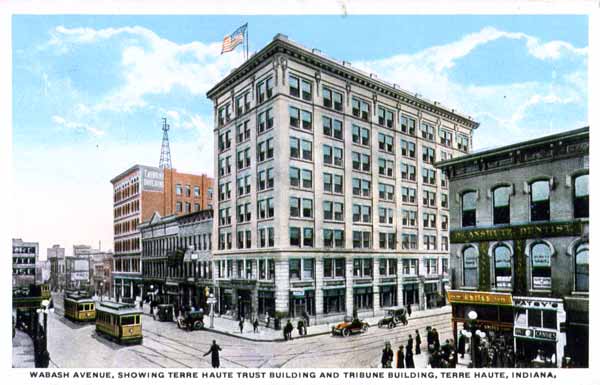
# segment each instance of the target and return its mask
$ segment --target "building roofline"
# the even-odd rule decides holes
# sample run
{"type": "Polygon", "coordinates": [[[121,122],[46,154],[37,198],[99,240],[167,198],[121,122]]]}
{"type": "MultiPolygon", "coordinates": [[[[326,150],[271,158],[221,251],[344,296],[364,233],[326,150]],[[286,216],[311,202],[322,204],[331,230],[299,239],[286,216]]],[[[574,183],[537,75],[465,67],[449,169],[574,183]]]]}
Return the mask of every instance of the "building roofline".
{"type": "Polygon", "coordinates": [[[225,90],[241,78],[249,73],[273,55],[284,52],[295,53],[297,58],[301,60],[323,63],[340,75],[347,79],[376,90],[390,97],[435,113],[456,121],[472,129],[479,127],[479,123],[473,120],[472,117],[461,114],[450,108],[443,106],[439,102],[427,100],[418,94],[412,93],[395,84],[379,80],[375,74],[369,74],[361,70],[351,67],[350,63],[333,59],[325,55],[318,49],[309,49],[291,40],[286,35],[277,34],[272,41],[238,67],[234,69],[223,79],[210,89],[207,93],[207,97],[211,99],[225,90]]]}
{"type": "Polygon", "coordinates": [[[141,167],[150,167],[148,166],[137,164],[135,164],[126,170],[122,172],[121,173],[110,180],[110,183],[114,184],[117,181],[123,178],[124,176],[141,167]]]}
{"type": "Polygon", "coordinates": [[[479,159],[496,156],[510,152],[523,150],[555,141],[559,139],[567,139],[582,136],[589,136],[589,126],[585,126],[585,127],[540,137],[525,141],[481,151],[472,153],[464,156],[459,157],[436,163],[435,166],[441,168],[458,165],[464,163],[473,161],[479,159]]]}

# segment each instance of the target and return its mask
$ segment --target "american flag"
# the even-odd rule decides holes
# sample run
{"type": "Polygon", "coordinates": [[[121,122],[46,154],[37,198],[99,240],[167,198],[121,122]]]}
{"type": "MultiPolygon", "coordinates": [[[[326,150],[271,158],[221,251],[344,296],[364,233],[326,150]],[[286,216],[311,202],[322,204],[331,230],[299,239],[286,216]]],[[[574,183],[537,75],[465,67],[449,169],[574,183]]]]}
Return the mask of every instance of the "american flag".
{"type": "Polygon", "coordinates": [[[244,38],[247,27],[247,24],[244,24],[236,30],[231,34],[224,37],[223,41],[222,50],[221,54],[232,51],[240,44],[244,42],[244,38]]]}

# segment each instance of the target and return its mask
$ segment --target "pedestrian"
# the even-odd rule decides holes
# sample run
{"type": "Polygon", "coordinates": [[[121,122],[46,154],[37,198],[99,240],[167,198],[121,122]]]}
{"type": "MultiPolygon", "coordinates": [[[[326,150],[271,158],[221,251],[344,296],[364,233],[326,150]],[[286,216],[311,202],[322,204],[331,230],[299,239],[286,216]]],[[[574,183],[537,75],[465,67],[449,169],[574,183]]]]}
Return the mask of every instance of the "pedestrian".
{"type": "Polygon", "coordinates": [[[415,339],[415,354],[417,355],[421,354],[421,337],[418,330],[415,330],[416,334],[415,339]]]}
{"type": "Polygon", "coordinates": [[[439,350],[440,348],[439,335],[435,327],[432,330],[433,336],[434,351],[435,350],[439,350]]]}
{"type": "Polygon", "coordinates": [[[391,368],[391,365],[393,361],[393,357],[394,355],[390,342],[386,342],[384,348],[382,352],[382,356],[381,360],[382,368],[391,368]]]}
{"type": "Polygon", "coordinates": [[[289,321],[289,318],[284,329],[286,337],[286,340],[290,340],[294,339],[292,337],[293,326],[290,319],[289,321]]]}
{"type": "Polygon", "coordinates": [[[302,336],[304,331],[304,322],[301,318],[297,323],[297,328],[300,336],[302,336]]]}
{"type": "Polygon", "coordinates": [[[404,368],[404,362],[405,358],[404,351],[403,352],[404,346],[402,345],[400,345],[397,352],[397,357],[396,368],[404,368]]]}
{"type": "Polygon", "coordinates": [[[309,316],[306,310],[303,310],[302,315],[304,319],[305,328],[307,326],[309,326],[310,320],[309,316]]]}
{"type": "Polygon", "coordinates": [[[413,356],[412,348],[407,347],[405,358],[405,367],[408,368],[415,368],[415,366],[413,356]]]}
{"type": "Polygon", "coordinates": [[[220,363],[219,352],[220,351],[222,350],[218,344],[217,346],[216,340],[213,340],[213,342],[208,352],[207,352],[202,356],[208,356],[206,355],[211,354],[212,367],[214,368],[218,368],[220,367],[220,363]]]}
{"type": "Polygon", "coordinates": [[[268,312],[266,312],[265,315],[266,327],[268,328],[270,324],[270,316],[268,312]]]}
{"type": "Polygon", "coordinates": [[[238,326],[239,324],[240,334],[244,333],[243,332],[244,324],[244,319],[242,318],[241,317],[239,322],[238,326]]]}
{"type": "Polygon", "coordinates": [[[427,329],[427,340],[428,350],[430,354],[433,350],[434,344],[434,339],[433,332],[431,326],[427,326],[426,331],[427,329]]]}
{"type": "Polygon", "coordinates": [[[407,352],[410,350],[412,351],[413,345],[413,339],[411,334],[409,334],[408,339],[407,346],[406,344],[407,352]]]}
{"type": "Polygon", "coordinates": [[[410,302],[407,306],[407,313],[410,318],[412,311],[410,302]]]}
{"type": "Polygon", "coordinates": [[[460,358],[464,358],[466,341],[466,337],[461,333],[458,342],[458,353],[460,354],[460,358]]]}
{"type": "Polygon", "coordinates": [[[253,325],[254,333],[258,333],[258,329],[259,323],[258,318],[255,318],[253,325]]]}

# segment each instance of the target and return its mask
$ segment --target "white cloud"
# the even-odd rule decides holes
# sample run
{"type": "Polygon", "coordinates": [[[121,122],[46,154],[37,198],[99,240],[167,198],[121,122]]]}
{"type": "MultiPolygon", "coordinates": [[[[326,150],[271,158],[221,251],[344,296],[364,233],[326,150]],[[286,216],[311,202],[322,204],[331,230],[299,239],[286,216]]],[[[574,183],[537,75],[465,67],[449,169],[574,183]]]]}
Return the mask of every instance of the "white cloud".
{"type": "MultiPolygon", "coordinates": [[[[544,105],[560,105],[585,103],[587,99],[587,76],[585,70],[580,69],[587,61],[587,48],[576,48],[572,44],[561,41],[542,42],[538,38],[519,32],[506,32],[488,26],[477,32],[466,35],[456,41],[444,45],[434,46],[412,54],[402,54],[376,60],[356,62],[352,65],[365,71],[377,73],[378,77],[395,83],[404,89],[416,92],[428,99],[439,100],[443,105],[468,115],[472,115],[475,120],[486,122],[474,136],[476,145],[488,145],[497,140],[497,132],[509,132],[511,140],[524,139],[527,131],[522,129],[521,124],[534,107],[544,105]],[[539,60],[559,60],[567,57],[579,60],[581,66],[574,69],[572,73],[561,76],[554,76],[546,82],[531,81],[518,83],[478,85],[457,82],[452,79],[450,71],[457,64],[458,60],[467,56],[476,49],[499,39],[507,39],[524,42],[528,54],[539,60]],[[483,131],[490,132],[488,136],[482,135],[483,131]]],[[[503,69],[485,68],[491,71],[503,69]]],[[[575,127],[562,127],[566,129],[575,127]]]]}
{"type": "Polygon", "coordinates": [[[51,118],[54,123],[67,129],[80,131],[84,131],[90,134],[95,137],[100,137],[105,135],[104,131],[95,127],[83,123],[68,121],[61,116],[55,115],[51,118]]]}
{"type": "Polygon", "coordinates": [[[75,45],[92,44],[100,41],[124,36],[128,37],[132,36],[136,39],[123,39],[121,42],[123,46],[120,63],[124,84],[112,91],[95,105],[95,110],[125,111],[148,106],[145,96],[167,94],[176,87],[184,89],[193,95],[202,95],[229,73],[230,70],[243,62],[243,54],[239,50],[221,56],[221,42],[203,43],[198,41],[185,44],[178,44],[160,37],[151,30],[139,26],[129,27],[100,29],[84,28],[68,28],[60,26],[54,29],[48,45],[54,47],[59,52],[66,52],[75,45]]]}

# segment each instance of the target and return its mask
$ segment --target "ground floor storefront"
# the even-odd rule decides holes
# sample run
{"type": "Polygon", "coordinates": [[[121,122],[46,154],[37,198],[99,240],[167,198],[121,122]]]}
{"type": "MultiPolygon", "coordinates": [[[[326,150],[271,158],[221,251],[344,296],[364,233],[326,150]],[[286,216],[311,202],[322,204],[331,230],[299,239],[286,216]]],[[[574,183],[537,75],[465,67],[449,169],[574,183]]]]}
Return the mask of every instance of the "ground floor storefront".
{"type": "Polygon", "coordinates": [[[142,287],[143,281],[141,276],[123,276],[113,275],[112,289],[112,296],[118,301],[123,299],[132,300],[142,295],[142,287]]]}

